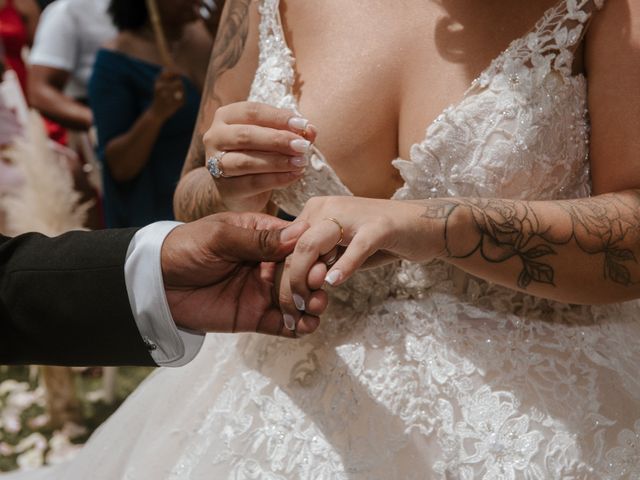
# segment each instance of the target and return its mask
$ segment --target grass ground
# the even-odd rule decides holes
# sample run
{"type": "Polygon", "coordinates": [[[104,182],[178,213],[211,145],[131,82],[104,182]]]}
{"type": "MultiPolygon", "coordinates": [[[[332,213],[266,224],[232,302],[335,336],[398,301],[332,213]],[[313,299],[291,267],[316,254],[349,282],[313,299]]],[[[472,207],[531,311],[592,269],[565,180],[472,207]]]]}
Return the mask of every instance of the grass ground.
{"type": "Polygon", "coordinates": [[[117,378],[116,400],[111,406],[100,400],[92,400],[92,393],[100,390],[102,382],[99,370],[76,374],[76,388],[82,403],[83,420],[81,425],[70,424],[61,429],[55,430],[46,425],[47,419],[44,404],[44,392],[37,381],[29,378],[29,367],[14,367],[0,366],[0,473],[20,468],[33,468],[45,463],[55,463],[71,457],[101,423],[105,421],[136,387],[153,369],[137,367],[118,367],[117,378]]]}

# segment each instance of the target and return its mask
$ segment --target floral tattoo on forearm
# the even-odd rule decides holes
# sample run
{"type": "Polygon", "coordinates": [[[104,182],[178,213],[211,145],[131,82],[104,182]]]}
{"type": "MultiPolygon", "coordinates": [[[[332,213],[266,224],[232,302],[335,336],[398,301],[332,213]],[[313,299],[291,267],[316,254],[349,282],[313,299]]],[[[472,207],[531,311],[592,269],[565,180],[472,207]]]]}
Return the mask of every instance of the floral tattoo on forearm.
{"type": "Polygon", "coordinates": [[[558,254],[558,247],[574,242],[578,249],[588,255],[602,256],[602,274],[604,279],[626,286],[637,283],[630,267],[638,263],[636,255],[640,241],[640,190],[583,199],[548,202],[534,202],[493,199],[463,199],[431,201],[422,217],[433,219],[439,219],[445,222],[444,235],[446,254],[449,258],[464,259],[478,253],[487,262],[500,263],[516,257],[523,264],[517,279],[517,286],[524,290],[533,282],[555,285],[555,270],[546,258],[558,254]],[[464,213],[472,219],[476,236],[470,241],[452,237],[449,223],[454,214],[464,213]],[[545,215],[540,214],[545,208],[545,215]]]}

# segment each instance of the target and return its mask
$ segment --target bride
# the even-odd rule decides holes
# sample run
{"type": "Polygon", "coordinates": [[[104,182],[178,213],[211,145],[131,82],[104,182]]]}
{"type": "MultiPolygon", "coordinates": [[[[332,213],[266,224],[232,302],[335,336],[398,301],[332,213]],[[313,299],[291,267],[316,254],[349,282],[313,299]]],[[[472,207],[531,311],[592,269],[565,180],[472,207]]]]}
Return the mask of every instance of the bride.
{"type": "Polygon", "coordinates": [[[93,437],[75,461],[60,467],[58,478],[283,479],[501,478],[640,478],[640,304],[632,300],[640,295],[640,169],[638,163],[640,115],[640,7],[630,0],[585,0],[497,1],[443,0],[361,1],[231,0],[226,3],[197,132],[175,199],[177,216],[190,220],[212,211],[280,209],[311,224],[286,266],[281,297],[286,327],[293,330],[314,286],[305,281],[309,269],[321,269],[330,285],[332,305],[317,333],[295,341],[255,336],[209,336],[198,358],[183,369],[157,371],[93,437]],[[379,267],[353,273],[363,262],[379,267]]]}

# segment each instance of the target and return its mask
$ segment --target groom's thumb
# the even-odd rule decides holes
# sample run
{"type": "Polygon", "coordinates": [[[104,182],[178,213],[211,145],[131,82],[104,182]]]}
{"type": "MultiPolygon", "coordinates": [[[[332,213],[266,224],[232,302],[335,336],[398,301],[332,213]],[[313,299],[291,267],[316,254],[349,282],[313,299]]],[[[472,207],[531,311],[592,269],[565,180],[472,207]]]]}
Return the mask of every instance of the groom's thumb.
{"type": "Polygon", "coordinates": [[[292,252],[298,239],[309,226],[304,222],[298,221],[281,230],[260,230],[233,226],[227,224],[222,230],[216,243],[216,254],[221,257],[237,261],[247,261],[258,262],[262,261],[275,262],[283,260],[286,256],[292,252]]]}

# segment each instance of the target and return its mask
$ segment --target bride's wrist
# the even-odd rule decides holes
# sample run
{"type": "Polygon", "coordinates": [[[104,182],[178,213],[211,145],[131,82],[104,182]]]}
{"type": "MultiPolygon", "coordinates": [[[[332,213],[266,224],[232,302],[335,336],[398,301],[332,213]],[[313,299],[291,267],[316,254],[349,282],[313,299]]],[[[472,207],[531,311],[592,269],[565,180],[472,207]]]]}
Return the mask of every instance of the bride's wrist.
{"type": "Polygon", "coordinates": [[[427,201],[399,201],[399,206],[393,216],[394,234],[398,243],[398,248],[400,256],[408,260],[419,262],[427,262],[445,255],[444,243],[445,233],[445,223],[430,214],[430,208],[427,201]]]}
{"type": "Polygon", "coordinates": [[[474,219],[473,212],[462,202],[458,199],[451,199],[441,198],[439,199],[430,199],[423,201],[424,210],[421,216],[425,223],[425,228],[431,232],[430,237],[431,244],[434,249],[434,257],[445,261],[465,256],[474,249],[478,239],[478,227],[474,219]]]}

